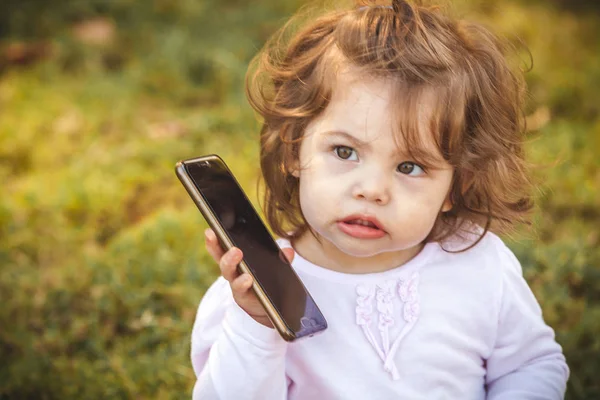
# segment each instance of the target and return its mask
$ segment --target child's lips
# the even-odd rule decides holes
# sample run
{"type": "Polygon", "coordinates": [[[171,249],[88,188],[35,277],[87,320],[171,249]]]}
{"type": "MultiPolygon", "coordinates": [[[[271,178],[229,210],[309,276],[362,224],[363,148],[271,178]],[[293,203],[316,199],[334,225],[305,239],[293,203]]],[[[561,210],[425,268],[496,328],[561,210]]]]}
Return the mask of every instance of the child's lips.
{"type": "Polygon", "coordinates": [[[344,233],[348,235],[356,238],[365,239],[375,239],[383,237],[386,233],[384,231],[374,227],[366,226],[358,224],[353,224],[341,221],[337,223],[339,229],[344,233]]]}
{"type": "Polygon", "coordinates": [[[367,225],[374,227],[380,230],[385,231],[381,222],[375,217],[370,215],[364,214],[352,214],[342,219],[341,222],[348,223],[367,225]]]}
{"type": "Polygon", "coordinates": [[[386,233],[381,224],[376,218],[362,215],[352,215],[352,216],[345,218],[337,223],[339,229],[346,234],[355,238],[368,239],[374,239],[383,237],[386,233]]]}

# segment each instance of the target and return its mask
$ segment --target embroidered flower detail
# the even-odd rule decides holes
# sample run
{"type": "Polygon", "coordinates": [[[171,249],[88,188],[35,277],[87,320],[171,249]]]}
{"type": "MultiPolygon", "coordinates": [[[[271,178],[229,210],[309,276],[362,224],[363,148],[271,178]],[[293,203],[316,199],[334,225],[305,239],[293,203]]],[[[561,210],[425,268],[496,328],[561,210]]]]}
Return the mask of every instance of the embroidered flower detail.
{"type": "Polygon", "coordinates": [[[404,303],[403,314],[404,319],[408,322],[414,322],[418,317],[420,310],[418,299],[418,290],[419,276],[416,272],[411,275],[409,281],[401,280],[398,287],[398,293],[401,299],[404,303]]]}
{"type": "Polygon", "coordinates": [[[416,321],[419,315],[420,311],[420,305],[417,303],[405,303],[403,310],[403,316],[406,321],[410,323],[416,321]]]}
{"type": "Polygon", "coordinates": [[[401,280],[399,285],[398,292],[402,301],[405,302],[414,302],[417,300],[418,284],[418,273],[413,273],[408,281],[404,280],[401,280]]]}
{"type": "Polygon", "coordinates": [[[393,290],[396,285],[396,282],[392,280],[389,280],[384,283],[377,284],[377,292],[376,297],[379,304],[383,304],[387,305],[392,303],[392,300],[394,296],[393,290]]]}
{"type": "Polygon", "coordinates": [[[419,296],[418,292],[419,274],[416,270],[408,280],[388,281],[378,284],[374,287],[366,284],[361,284],[356,287],[357,297],[356,304],[356,322],[361,328],[366,338],[383,362],[384,370],[390,373],[394,381],[401,378],[394,362],[396,353],[399,349],[400,344],[414,326],[420,314],[419,296]],[[394,319],[393,310],[395,298],[399,298],[402,317],[406,322],[394,340],[390,336],[390,327],[396,323],[394,319]],[[378,314],[377,325],[381,335],[381,346],[371,330],[372,316],[375,302],[378,314]]]}
{"type": "Polygon", "coordinates": [[[373,311],[372,303],[374,298],[374,289],[363,284],[359,284],[356,289],[358,297],[357,296],[356,317],[356,323],[361,326],[369,325],[371,321],[371,315],[373,311]]]}
{"type": "Polygon", "coordinates": [[[387,281],[384,283],[377,285],[376,293],[377,305],[377,309],[379,313],[378,328],[382,332],[394,323],[393,315],[393,305],[392,300],[394,296],[394,288],[396,285],[396,281],[387,281]]]}

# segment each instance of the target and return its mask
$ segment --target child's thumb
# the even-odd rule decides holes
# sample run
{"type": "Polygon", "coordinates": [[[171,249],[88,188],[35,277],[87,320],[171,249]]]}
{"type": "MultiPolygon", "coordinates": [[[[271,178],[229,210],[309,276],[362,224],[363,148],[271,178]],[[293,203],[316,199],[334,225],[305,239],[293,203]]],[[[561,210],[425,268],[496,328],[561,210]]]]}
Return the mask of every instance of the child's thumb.
{"type": "Polygon", "coordinates": [[[294,257],[295,253],[293,249],[291,248],[285,248],[281,250],[283,251],[282,252],[290,263],[291,263],[294,257]]]}

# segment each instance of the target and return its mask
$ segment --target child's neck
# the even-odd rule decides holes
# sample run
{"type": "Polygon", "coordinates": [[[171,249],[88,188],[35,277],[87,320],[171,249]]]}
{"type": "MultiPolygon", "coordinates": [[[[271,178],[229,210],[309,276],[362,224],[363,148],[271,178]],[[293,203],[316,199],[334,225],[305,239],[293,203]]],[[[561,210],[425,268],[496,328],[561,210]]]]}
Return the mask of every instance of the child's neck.
{"type": "Polygon", "coordinates": [[[292,245],[295,251],[302,257],[314,264],[333,271],[354,274],[360,274],[384,272],[398,267],[404,264],[416,256],[423,248],[425,244],[420,244],[409,249],[396,252],[386,252],[367,257],[356,257],[343,252],[330,242],[324,238],[316,239],[310,231],[307,231],[297,239],[293,240],[292,245]]]}

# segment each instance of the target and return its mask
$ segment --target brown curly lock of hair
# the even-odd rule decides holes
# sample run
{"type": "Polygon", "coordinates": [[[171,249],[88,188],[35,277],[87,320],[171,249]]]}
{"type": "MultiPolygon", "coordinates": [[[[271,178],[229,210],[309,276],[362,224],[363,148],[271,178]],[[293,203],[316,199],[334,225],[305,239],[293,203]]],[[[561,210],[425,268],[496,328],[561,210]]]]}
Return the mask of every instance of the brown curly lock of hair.
{"type": "Polygon", "coordinates": [[[309,228],[301,212],[299,201],[299,180],[290,173],[291,166],[297,165],[300,144],[307,124],[322,113],[331,98],[340,66],[351,66],[363,76],[388,79],[395,84],[394,106],[400,134],[398,138],[409,151],[419,145],[418,125],[414,118],[420,98],[433,89],[433,110],[430,129],[440,154],[455,169],[450,195],[452,210],[440,214],[426,241],[441,241],[455,234],[467,233],[474,223],[484,229],[473,247],[489,229],[499,234],[510,233],[518,223],[528,223],[532,206],[530,182],[522,148],[525,127],[522,108],[525,89],[522,73],[513,71],[506,57],[509,46],[480,25],[446,16],[437,8],[394,0],[391,7],[375,3],[357,2],[355,8],[332,11],[313,20],[301,29],[285,44],[284,35],[300,17],[299,13],[279,30],[252,61],[246,77],[246,94],[251,105],[263,120],[260,142],[262,176],[265,184],[262,205],[265,215],[275,234],[290,239],[300,236],[309,228]]]}

